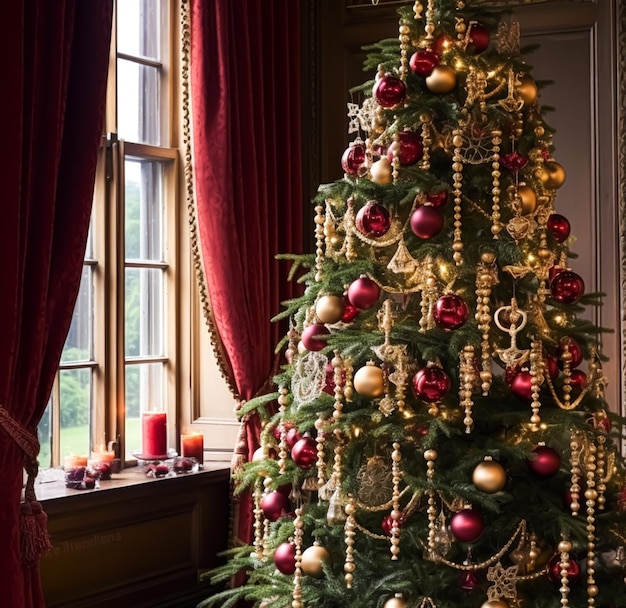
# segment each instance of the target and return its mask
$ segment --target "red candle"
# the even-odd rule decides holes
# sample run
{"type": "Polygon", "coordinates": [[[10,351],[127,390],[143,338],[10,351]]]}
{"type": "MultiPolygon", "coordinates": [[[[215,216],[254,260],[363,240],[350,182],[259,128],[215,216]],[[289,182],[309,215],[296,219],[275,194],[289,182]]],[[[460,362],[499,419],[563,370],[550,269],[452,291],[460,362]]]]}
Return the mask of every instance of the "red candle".
{"type": "Polygon", "coordinates": [[[166,412],[144,412],[142,415],[142,455],[147,456],[163,456],[167,454],[167,435],[166,412]]]}
{"type": "Polygon", "coordinates": [[[184,457],[195,458],[199,464],[203,464],[203,434],[199,433],[181,435],[181,456],[184,457]]]}

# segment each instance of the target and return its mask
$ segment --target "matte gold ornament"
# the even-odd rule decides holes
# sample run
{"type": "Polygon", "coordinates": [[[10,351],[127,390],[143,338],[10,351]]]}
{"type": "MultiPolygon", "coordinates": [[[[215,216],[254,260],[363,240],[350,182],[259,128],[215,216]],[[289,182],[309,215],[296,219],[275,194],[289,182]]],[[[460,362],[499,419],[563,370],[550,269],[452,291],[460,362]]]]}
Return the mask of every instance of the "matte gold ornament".
{"type": "Polygon", "coordinates": [[[407,608],[407,601],[403,598],[401,594],[396,594],[395,597],[389,599],[384,603],[383,608],[407,608]]]}
{"type": "Polygon", "coordinates": [[[443,94],[450,93],[456,86],[457,82],[456,73],[451,67],[444,65],[437,65],[426,79],[427,88],[432,92],[438,94],[443,94]]]}
{"type": "Polygon", "coordinates": [[[473,471],[472,480],[477,489],[489,494],[495,493],[501,491],[505,486],[507,478],[504,468],[497,462],[488,457],[481,463],[479,463],[473,471]]]}
{"type": "Polygon", "coordinates": [[[374,182],[381,185],[392,183],[392,166],[390,161],[386,157],[382,157],[371,165],[370,170],[371,177],[374,182]]]}
{"type": "Polygon", "coordinates": [[[353,383],[354,388],[362,397],[375,398],[382,396],[385,390],[385,386],[384,373],[382,369],[376,366],[374,362],[370,361],[363,367],[362,367],[354,373],[353,383]]]}
{"type": "Polygon", "coordinates": [[[533,79],[530,76],[526,75],[520,78],[520,83],[518,87],[518,92],[520,97],[523,101],[525,105],[532,105],[537,98],[538,91],[537,86],[533,79]]]}
{"type": "Polygon", "coordinates": [[[342,318],[345,311],[345,305],[342,297],[334,295],[323,295],[318,300],[316,304],[316,315],[321,323],[332,324],[339,322],[342,318]]]}
{"type": "Polygon", "coordinates": [[[558,162],[551,160],[545,162],[543,166],[538,171],[539,177],[545,187],[549,189],[558,189],[564,184],[566,176],[564,169],[558,162]]]}
{"type": "Polygon", "coordinates": [[[518,192],[519,198],[521,202],[521,213],[524,215],[530,215],[534,213],[537,207],[537,198],[534,191],[530,187],[526,185],[520,185],[518,188],[518,192]]]}
{"type": "Polygon", "coordinates": [[[313,546],[309,547],[302,553],[301,560],[301,567],[303,574],[311,576],[315,578],[320,578],[324,575],[323,568],[323,563],[330,561],[330,555],[327,549],[315,543],[313,546]]]}

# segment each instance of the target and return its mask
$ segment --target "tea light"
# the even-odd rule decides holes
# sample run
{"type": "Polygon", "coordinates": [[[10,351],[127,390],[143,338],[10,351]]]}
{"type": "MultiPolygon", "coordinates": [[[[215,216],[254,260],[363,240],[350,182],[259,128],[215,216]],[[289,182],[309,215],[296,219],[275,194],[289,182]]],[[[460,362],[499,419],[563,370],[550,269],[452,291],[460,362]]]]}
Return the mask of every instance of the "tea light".
{"type": "Polygon", "coordinates": [[[164,456],[167,452],[167,424],[165,412],[144,412],[142,415],[142,454],[146,456],[164,456]]]}
{"type": "Polygon", "coordinates": [[[101,448],[97,451],[92,451],[90,459],[93,462],[110,463],[114,460],[115,456],[115,452],[112,450],[106,450],[103,448],[101,448]]]}
{"type": "Polygon", "coordinates": [[[64,460],[64,469],[68,470],[73,469],[80,467],[86,467],[88,463],[88,459],[87,456],[71,454],[66,456],[64,460]]]}
{"type": "Polygon", "coordinates": [[[195,433],[191,434],[185,434],[181,435],[181,457],[195,458],[199,465],[203,464],[203,434],[199,433],[195,433]]]}

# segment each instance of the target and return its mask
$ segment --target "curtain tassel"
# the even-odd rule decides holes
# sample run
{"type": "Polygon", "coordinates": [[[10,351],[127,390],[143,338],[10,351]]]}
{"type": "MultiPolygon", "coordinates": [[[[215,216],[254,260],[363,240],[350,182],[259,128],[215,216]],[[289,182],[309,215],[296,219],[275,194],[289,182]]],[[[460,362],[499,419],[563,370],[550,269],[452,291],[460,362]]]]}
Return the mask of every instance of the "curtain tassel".
{"type": "Polygon", "coordinates": [[[21,553],[23,563],[27,565],[37,563],[41,556],[52,548],[47,526],[47,516],[41,504],[36,498],[34,485],[38,472],[38,461],[27,453],[25,466],[28,476],[25,488],[24,500],[20,505],[20,519],[21,553]]]}

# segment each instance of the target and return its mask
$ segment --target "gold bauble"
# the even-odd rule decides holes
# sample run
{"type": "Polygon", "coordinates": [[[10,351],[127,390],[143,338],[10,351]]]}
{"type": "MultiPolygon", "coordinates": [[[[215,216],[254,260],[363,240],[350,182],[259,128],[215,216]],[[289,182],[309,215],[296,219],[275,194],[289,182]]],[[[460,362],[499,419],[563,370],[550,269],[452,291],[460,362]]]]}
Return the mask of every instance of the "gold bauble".
{"type": "Polygon", "coordinates": [[[301,555],[301,569],[304,574],[317,578],[321,578],[324,574],[323,569],[323,562],[328,562],[330,559],[330,554],[325,548],[319,545],[314,545],[307,548],[301,555]]]}
{"type": "Polygon", "coordinates": [[[384,392],[384,373],[382,369],[378,367],[372,362],[368,362],[365,366],[358,369],[354,375],[353,382],[354,389],[363,397],[372,398],[376,398],[382,396],[384,392]]]}
{"type": "Polygon", "coordinates": [[[549,189],[558,189],[564,184],[566,176],[564,168],[556,161],[551,160],[545,162],[538,172],[541,180],[544,186],[549,189]]]}
{"type": "Polygon", "coordinates": [[[323,295],[318,300],[316,304],[316,315],[321,323],[332,324],[339,322],[342,318],[345,311],[345,305],[342,297],[334,295],[323,295]]]}
{"type": "Polygon", "coordinates": [[[438,94],[445,94],[451,92],[456,86],[457,80],[455,71],[450,67],[446,65],[439,65],[434,68],[432,72],[426,79],[426,87],[432,92],[438,94]]]}
{"type": "Polygon", "coordinates": [[[510,605],[506,602],[502,600],[490,600],[482,604],[481,608],[510,608],[510,605]]]}
{"type": "Polygon", "coordinates": [[[518,92],[520,97],[525,105],[531,105],[536,100],[538,91],[537,86],[533,79],[530,76],[526,75],[520,78],[521,83],[518,87],[518,92]]]}
{"type": "Polygon", "coordinates": [[[486,459],[477,465],[473,472],[472,480],[477,489],[489,494],[495,493],[501,491],[505,486],[507,478],[504,468],[496,461],[486,459]]]}
{"type": "Polygon", "coordinates": [[[407,604],[406,600],[399,594],[394,597],[389,599],[384,603],[383,608],[406,608],[407,604]]]}
{"type": "Polygon", "coordinates": [[[529,186],[525,185],[520,185],[518,188],[518,194],[521,201],[521,211],[522,215],[528,215],[534,213],[537,207],[537,199],[535,193],[529,186]]]}
{"type": "Polygon", "coordinates": [[[372,179],[375,183],[383,185],[392,183],[392,166],[387,157],[383,157],[371,164],[370,171],[372,179]]]}

